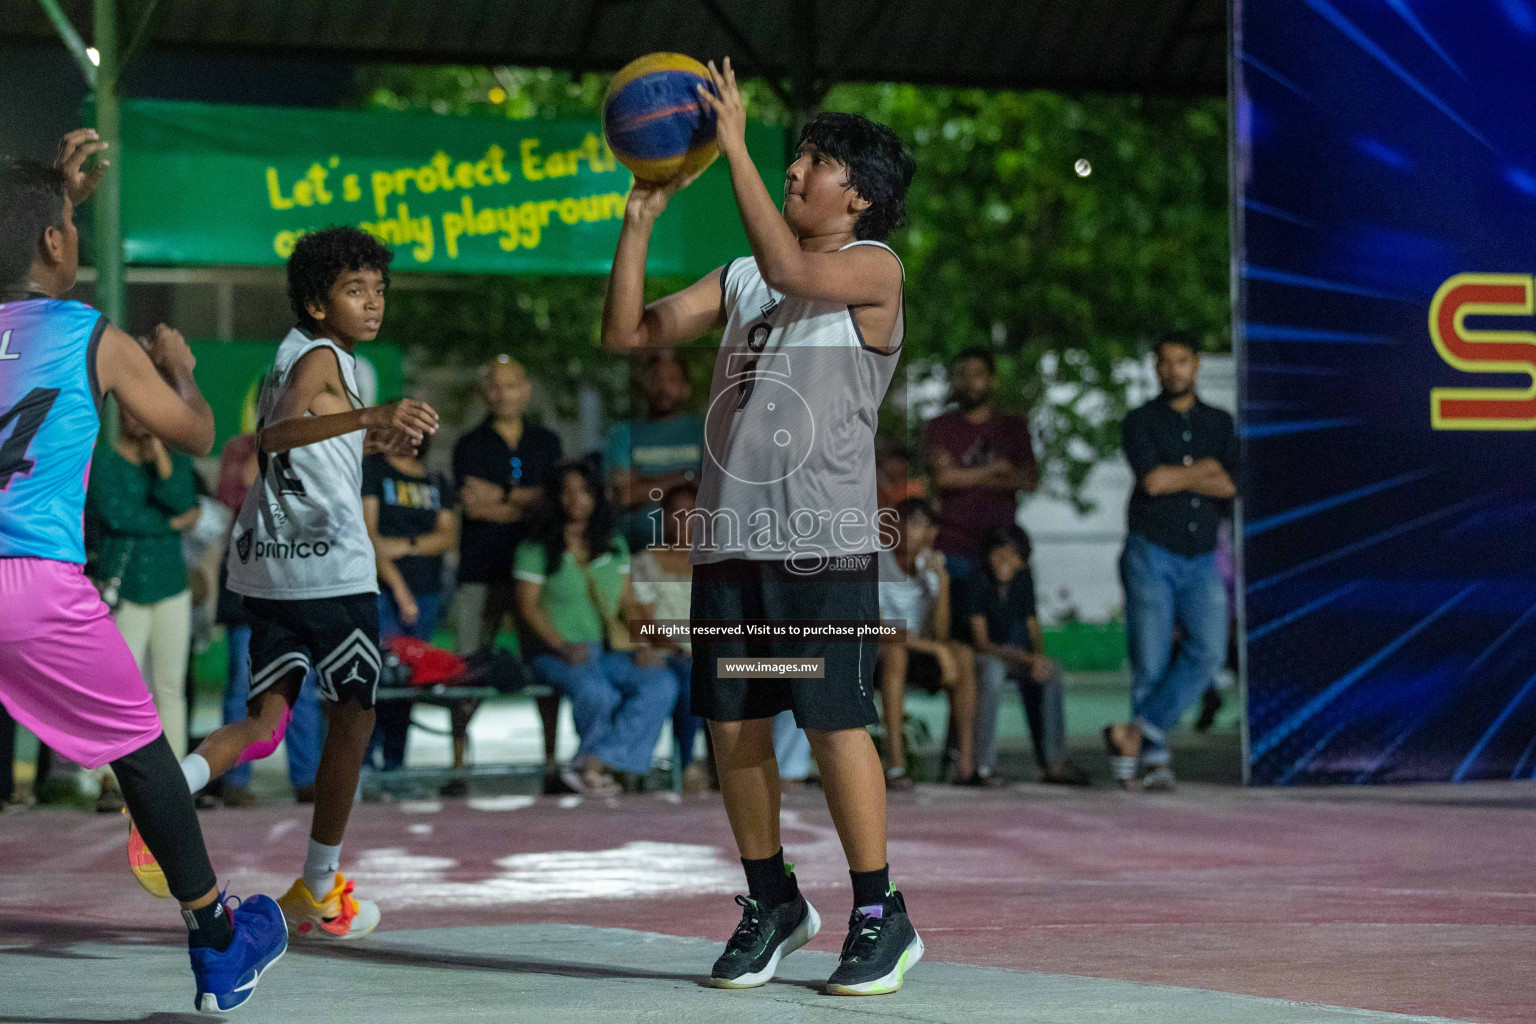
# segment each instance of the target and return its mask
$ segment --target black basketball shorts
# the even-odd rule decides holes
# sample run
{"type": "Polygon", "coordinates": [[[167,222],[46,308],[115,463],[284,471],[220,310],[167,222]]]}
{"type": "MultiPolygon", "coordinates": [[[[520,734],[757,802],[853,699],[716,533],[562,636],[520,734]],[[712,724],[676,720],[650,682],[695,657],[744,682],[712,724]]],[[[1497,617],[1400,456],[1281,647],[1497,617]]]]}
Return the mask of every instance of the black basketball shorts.
{"type": "MultiPolygon", "coordinates": [[[[851,639],[818,637],[806,639],[703,638],[695,634],[692,643],[691,711],[711,721],[739,721],[771,717],[790,709],[801,728],[828,731],[868,727],[879,720],[872,694],[878,642],[874,637],[851,639]],[[719,670],[719,659],[822,659],[825,678],[734,677],[719,670]]],[[[694,566],[691,617],[694,623],[812,622],[863,623],[879,623],[877,559],[872,555],[839,556],[815,573],[794,572],[784,561],[731,560],[694,566]]]]}
{"type": "Polygon", "coordinates": [[[364,711],[373,707],[382,663],[378,647],[379,636],[378,595],[365,593],[307,600],[271,600],[245,597],[244,605],[251,630],[249,662],[252,699],[295,672],[316,670],[320,692],[326,699],[338,703],[352,698],[364,711]]]}

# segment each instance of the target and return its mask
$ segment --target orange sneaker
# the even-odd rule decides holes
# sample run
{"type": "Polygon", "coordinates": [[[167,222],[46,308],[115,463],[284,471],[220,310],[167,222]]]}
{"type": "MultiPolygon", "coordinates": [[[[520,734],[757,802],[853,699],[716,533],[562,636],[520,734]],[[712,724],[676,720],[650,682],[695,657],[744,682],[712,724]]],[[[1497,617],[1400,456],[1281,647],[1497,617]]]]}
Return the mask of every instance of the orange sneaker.
{"type": "Polygon", "coordinates": [[[377,926],[381,915],[375,902],[353,898],[354,883],[339,872],[335,876],[335,884],[323,899],[317,901],[302,877],[296,880],[285,895],[278,900],[292,936],[305,939],[349,940],[364,937],[377,926]]]}
{"type": "Polygon", "coordinates": [[[144,889],[152,895],[159,898],[169,898],[171,894],[163,871],[144,843],[130,816],[130,830],[127,850],[130,867],[135,878],[144,889]]]}

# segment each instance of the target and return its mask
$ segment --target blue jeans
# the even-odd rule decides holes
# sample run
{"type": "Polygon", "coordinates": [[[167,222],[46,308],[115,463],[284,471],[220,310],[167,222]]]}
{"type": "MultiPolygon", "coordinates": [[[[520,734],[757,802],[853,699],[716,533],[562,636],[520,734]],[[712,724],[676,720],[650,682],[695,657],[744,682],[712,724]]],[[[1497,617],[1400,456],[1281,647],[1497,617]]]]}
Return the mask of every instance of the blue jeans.
{"type": "MultiPolygon", "coordinates": [[[[364,758],[364,765],[374,765],[376,752],[383,771],[403,767],[411,715],[412,700],[384,701],[376,705],[376,725],[364,758]]],[[[392,594],[382,590],[378,596],[380,635],[381,643],[397,636],[406,636],[430,642],[441,610],[441,593],[412,594],[418,606],[418,619],[408,627],[400,622],[398,606],[392,594]]]]}
{"type": "Polygon", "coordinates": [[[1167,734],[1211,683],[1225,659],[1228,621],[1226,595],[1212,552],[1192,557],[1179,556],[1133,532],[1129,535],[1119,564],[1126,597],[1127,640],[1132,682],[1131,699],[1133,719],[1143,737],[1142,763],[1166,764],[1168,760],[1167,734]],[[1181,628],[1178,650],[1174,651],[1174,626],[1181,628]]]}
{"type": "Polygon", "coordinates": [[[615,770],[643,775],[649,772],[662,726],[677,704],[678,681],[665,665],[646,669],[637,665],[631,652],[604,652],[598,644],[588,644],[589,659],[578,666],[552,654],[539,654],[531,663],[537,679],[562,691],[571,701],[574,722],[580,741],[574,762],[590,757],[615,770]]]}
{"type": "Polygon", "coordinates": [[[1002,698],[1011,679],[1020,692],[1037,764],[1043,771],[1066,756],[1065,739],[1063,678],[1059,668],[1043,683],[1035,681],[1028,670],[1014,668],[1000,659],[990,655],[978,654],[976,658],[979,682],[976,723],[974,733],[975,764],[978,770],[988,774],[996,766],[996,726],[1002,698]]]}
{"type": "MultiPolygon", "coordinates": [[[[312,669],[304,681],[285,736],[290,782],[294,787],[313,786],[318,768],[324,728],[316,673],[312,669]]],[[[248,626],[232,626],[227,629],[228,657],[226,688],[222,704],[224,724],[246,720],[249,697],[249,650],[251,631],[248,626]]],[[[226,772],[223,778],[227,785],[249,787],[253,765],[248,762],[226,772]]]]}
{"type": "Polygon", "coordinates": [[[686,768],[693,762],[697,734],[703,723],[703,719],[691,713],[690,703],[692,659],[691,654],[673,654],[668,656],[666,665],[677,681],[678,693],[672,714],[673,735],[679,751],[679,767],[686,768]]]}

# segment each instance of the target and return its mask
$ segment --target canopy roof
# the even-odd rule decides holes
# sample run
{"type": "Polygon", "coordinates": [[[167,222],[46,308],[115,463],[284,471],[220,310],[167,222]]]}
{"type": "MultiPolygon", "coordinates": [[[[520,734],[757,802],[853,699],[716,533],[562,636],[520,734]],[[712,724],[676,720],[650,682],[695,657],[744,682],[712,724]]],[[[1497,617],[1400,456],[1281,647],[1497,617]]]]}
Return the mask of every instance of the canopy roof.
{"type": "MultiPolygon", "coordinates": [[[[146,23],[145,46],[156,51],[304,56],[331,61],[501,64],[609,71],[646,52],[671,49],[700,57],[729,54],[744,73],[765,76],[787,91],[810,96],[836,81],[895,81],[1001,89],[1050,88],[1071,91],[1219,94],[1226,92],[1227,0],[158,0],[146,23]]],[[[57,45],[58,36],[38,0],[0,0],[0,45],[57,45]]],[[[93,0],[60,0],[60,6],[89,44],[93,0]]],[[[118,0],[124,43],[132,37],[149,0],[118,0]]]]}

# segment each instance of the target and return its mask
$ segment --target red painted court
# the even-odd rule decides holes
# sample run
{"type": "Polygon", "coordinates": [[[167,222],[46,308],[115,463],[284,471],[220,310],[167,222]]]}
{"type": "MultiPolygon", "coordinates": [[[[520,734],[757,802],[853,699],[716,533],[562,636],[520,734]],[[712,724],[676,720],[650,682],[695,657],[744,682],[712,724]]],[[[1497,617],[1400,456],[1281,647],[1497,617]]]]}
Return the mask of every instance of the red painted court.
{"type": "MultiPolygon", "coordinates": [[[[993,793],[926,786],[891,799],[891,869],[929,946],[926,963],[951,962],[1078,977],[1086,992],[1100,978],[1497,1024],[1536,1020],[1536,788],[1507,785],[1281,792],[1190,785],[1171,796],[1055,791],[1030,785],[993,793]]],[[[735,923],[739,872],[719,798],[652,795],[598,802],[512,796],[359,806],[344,855],[362,894],[380,902],[385,931],[558,923],[632,929],[723,941],[735,923]]],[[[122,819],[65,811],[35,811],[0,818],[0,977],[68,952],[77,940],[180,945],[182,929],[171,908],[140,892],[125,871],[122,819]]],[[[298,867],[309,809],[287,806],[202,815],[216,866],[235,892],[284,890],[298,867]]],[[[784,847],[828,924],[811,948],[837,951],[850,892],[841,853],[818,790],[799,787],[785,797],[784,847]]],[[[708,962],[672,964],[679,974],[705,973],[708,962]]],[[[897,1001],[922,989],[924,972],[918,969],[897,1001]]],[[[63,1019],[6,1015],[0,985],[0,1021],[63,1019]]],[[[276,973],[262,995],[283,985],[276,973]]]]}

